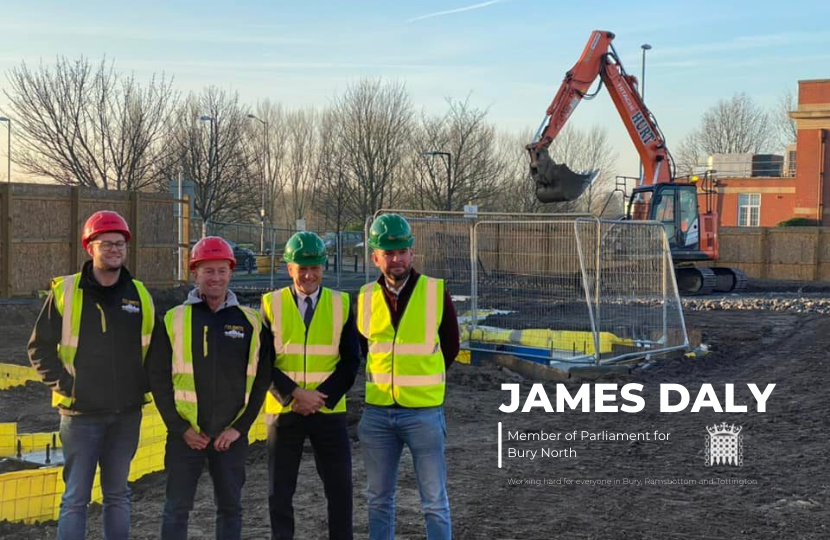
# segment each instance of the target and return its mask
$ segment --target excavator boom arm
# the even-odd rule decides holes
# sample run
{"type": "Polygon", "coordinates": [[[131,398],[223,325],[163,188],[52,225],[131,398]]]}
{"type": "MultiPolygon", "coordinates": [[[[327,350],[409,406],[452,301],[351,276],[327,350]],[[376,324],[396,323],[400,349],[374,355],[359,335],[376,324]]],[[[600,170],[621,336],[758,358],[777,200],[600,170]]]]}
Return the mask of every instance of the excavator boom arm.
{"type": "Polygon", "coordinates": [[[548,108],[544,119],[532,143],[528,145],[531,173],[536,183],[536,193],[541,202],[552,202],[574,200],[586,189],[597,172],[582,174],[575,173],[564,164],[556,165],[546,150],[560,132],[582,99],[588,97],[588,91],[598,76],[606,87],[641,158],[644,170],[640,185],[673,182],[668,152],[656,123],[636,89],[637,80],[625,72],[612,46],[614,33],[598,30],[593,32],[578,61],[566,74],[560,87],[548,108]]]}
{"type": "Polygon", "coordinates": [[[611,32],[594,31],[581,56],[572,69],[568,71],[557,93],[547,109],[545,118],[531,146],[536,150],[543,147],[547,148],[565,125],[573,112],[586,94],[600,73],[603,61],[603,56],[608,49],[614,36],[611,32]]]}

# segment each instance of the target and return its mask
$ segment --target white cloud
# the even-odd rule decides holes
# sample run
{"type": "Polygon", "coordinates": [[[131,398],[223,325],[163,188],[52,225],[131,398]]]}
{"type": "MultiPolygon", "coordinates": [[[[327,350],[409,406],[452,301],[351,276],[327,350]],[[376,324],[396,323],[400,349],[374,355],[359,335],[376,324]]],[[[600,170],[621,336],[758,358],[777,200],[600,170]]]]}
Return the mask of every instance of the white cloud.
{"type": "Polygon", "coordinates": [[[436,12],[420,16],[407,20],[408,23],[435,17],[471,11],[480,9],[508,1],[509,0],[491,0],[488,1],[460,8],[436,12]]]}

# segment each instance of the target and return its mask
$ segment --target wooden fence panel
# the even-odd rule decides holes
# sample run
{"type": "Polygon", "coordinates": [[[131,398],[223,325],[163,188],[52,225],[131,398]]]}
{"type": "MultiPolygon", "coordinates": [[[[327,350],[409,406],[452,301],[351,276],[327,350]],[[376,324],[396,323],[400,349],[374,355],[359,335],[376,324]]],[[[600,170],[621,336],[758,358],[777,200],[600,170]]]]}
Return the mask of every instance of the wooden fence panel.
{"type": "Polygon", "coordinates": [[[62,186],[14,183],[0,186],[0,297],[30,295],[47,288],[51,278],[76,272],[88,257],[81,245],[80,238],[83,224],[89,215],[98,210],[107,209],[118,211],[127,219],[134,234],[128,253],[127,266],[135,276],[151,286],[171,286],[175,283],[177,258],[177,226],[173,210],[175,202],[170,195],[161,193],[127,193],[62,186]]]}

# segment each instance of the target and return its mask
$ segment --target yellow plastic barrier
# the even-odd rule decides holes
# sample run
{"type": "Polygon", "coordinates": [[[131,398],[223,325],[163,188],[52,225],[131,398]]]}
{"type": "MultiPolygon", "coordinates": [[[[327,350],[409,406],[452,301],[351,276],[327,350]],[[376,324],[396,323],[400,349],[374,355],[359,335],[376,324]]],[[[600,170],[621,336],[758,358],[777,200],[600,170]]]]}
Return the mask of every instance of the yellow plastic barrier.
{"type": "Polygon", "coordinates": [[[13,472],[0,475],[0,520],[19,521],[30,523],[57,519],[62,490],[57,488],[62,468],[47,468],[13,472]]]}
{"type": "Polygon", "coordinates": [[[16,451],[17,431],[17,423],[0,423],[0,457],[6,457],[15,455],[16,451]]]}
{"type": "Polygon", "coordinates": [[[41,380],[35,369],[30,366],[21,366],[12,364],[0,363],[0,390],[4,390],[10,388],[24,385],[29,381],[39,381],[41,380]]]}
{"type": "MultiPolygon", "coordinates": [[[[57,519],[62,495],[65,489],[62,477],[63,467],[53,467],[0,474],[0,521],[5,520],[28,523],[57,519]]],[[[167,431],[162,419],[154,405],[150,404],[144,407],[138,449],[132,462],[128,479],[134,481],[146,475],[164,469],[164,456],[167,431]]],[[[17,434],[17,423],[0,423],[0,456],[12,456],[16,454],[17,439],[21,441],[23,452],[34,450],[45,450],[45,446],[52,443],[52,433],[17,434]]],[[[249,442],[265,440],[267,436],[264,412],[260,412],[249,433],[249,442]]],[[[96,471],[92,494],[93,502],[103,502],[100,486],[100,471],[96,471]]],[[[60,439],[56,436],[56,441],[60,447],[60,439]]]]}
{"type": "MultiPolygon", "coordinates": [[[[510,344],[589,355],[593,355],[595,351],[595,343],[591,332],[542,329],[513,330],[490,327],[478,327],[471,333],[466,329],[461,329],[461,341],[476,341],[488,343],[497,343],[510,344]]],[[[609,332],[599,332],[599,346],[601,354],[611,352],[614,346],[635,346],[634,340],[621,338],[609,332]]]]}

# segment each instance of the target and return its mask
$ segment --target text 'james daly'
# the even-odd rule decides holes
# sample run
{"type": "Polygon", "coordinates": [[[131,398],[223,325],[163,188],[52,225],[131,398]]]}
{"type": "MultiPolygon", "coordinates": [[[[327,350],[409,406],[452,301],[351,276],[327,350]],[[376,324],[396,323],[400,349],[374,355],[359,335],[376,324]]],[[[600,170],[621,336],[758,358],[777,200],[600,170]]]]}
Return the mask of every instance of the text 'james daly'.
{"type": "MultiPolygon", "coordinates": [[[[612,412],[638,413],[645,408],[645,399],[640,395],[644,385],[633,383],[622,385],[609,384],[584,384],[572,395],[564,384],[557,384],[555,391],[555,408],[542,384],[533,384],[521,408],[521,412],[530,412],[537,408],[549,412],[562,412],[569,409],[585,412],[612,412]],[[617,406],[618,398],[623,403],[617,406]],[[591,396],[593,388],[593,400],[591,396]]],[[[689,412],[699,412],[703,409],[710,409],[714,412],[745,413],[748,409],[747,404],[736,404],[734,384],[725,384],[723,390],[723,406],[717,392],[711,384],[702,384],[689,412]]],[[[691,397],[689,390],[680,384],[660,384],[660,412],[670,413],[683,412],[689,408],[691,397]]],[[[503,383],[501,389],[510,392],[510,400],[508,404],[501,403],[499,410],[505,413],[513,413],[519,410],[521,399],[521,385],[516,383],[503,383]]],[[[762,393],[756,384],[748,384],[757,412],[766,412],[766,403],[776,384],[767,384],[762,393]]]]}

